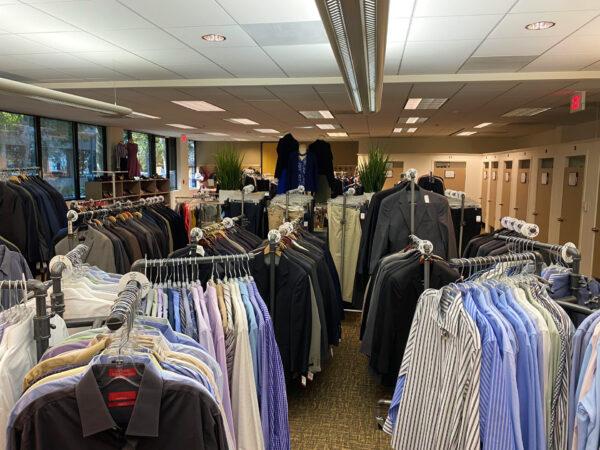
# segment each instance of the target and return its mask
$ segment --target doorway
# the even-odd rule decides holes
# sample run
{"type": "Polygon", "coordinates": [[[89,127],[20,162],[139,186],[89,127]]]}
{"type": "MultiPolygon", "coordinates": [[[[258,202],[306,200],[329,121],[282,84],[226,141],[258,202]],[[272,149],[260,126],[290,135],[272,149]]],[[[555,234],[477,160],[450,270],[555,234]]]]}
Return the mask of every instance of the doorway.
{"type": "Polygon", "coordinates": [[[516,200],[514,209],[514,217],[521,220],[527,220],[527,212],[529,188],[530,182],[529,178],[530,174],[530,166],[531,160],[518,160],[518,168],[516,194],[516,200]]]}
{"type": "Polygon", "coordinates": [[[535,209],[533,213],[535,223],[539,226],[540,230],[537,239],[542,242],[547,242],[548,238],[549,216],[550,210],[552,187],[554,158],[544,158],[540,160],[540,167],[536,182],[536,200],[535,209]]]}
{"type": "Polygon", "coordinates": [[[558,220],[560,223],[560,243],[571,242],[578,246],[579,240],[581,218],[584,183],[585,161],[585,155],[581,155],[568,158],[568,162],[564,177],[561,216],[558,220]]]}

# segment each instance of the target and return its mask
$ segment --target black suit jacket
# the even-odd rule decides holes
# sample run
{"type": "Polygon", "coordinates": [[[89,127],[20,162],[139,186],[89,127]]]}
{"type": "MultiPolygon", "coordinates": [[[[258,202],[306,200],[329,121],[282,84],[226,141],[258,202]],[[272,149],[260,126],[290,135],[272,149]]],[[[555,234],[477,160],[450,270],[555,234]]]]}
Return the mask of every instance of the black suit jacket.
{"type": "MultiPolygon", "coordinates": [[[[443,196],[415,187],[415,233],[420,239],[429,240],[433,245],[434,253],[446,259],[457,257],[456,240],[448,200],[443,196]]],[[[370,265],[370,273],[374,273],[379,259],[386,255],[403,249],[409,244],[410,228],[410,204],[411,196],[410,189],[404,189],[397,192],[386,198],[381,205],[371,252],[370,265]]]]}

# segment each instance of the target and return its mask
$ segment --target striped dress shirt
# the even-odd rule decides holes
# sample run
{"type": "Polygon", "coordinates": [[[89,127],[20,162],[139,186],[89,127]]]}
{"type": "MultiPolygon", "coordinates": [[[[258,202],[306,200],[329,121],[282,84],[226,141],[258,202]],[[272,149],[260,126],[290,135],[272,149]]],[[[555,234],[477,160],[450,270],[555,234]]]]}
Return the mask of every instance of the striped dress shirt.
{"type": "Polygon", "coordinates": [[[464,309],[460,292],[454,289],[445,288],[439,291],[430,289],[423,293],[417,306],[399,375],[406,378],[392,437],[392,445],[395,449],[418,450],[478,450],[480,446],[480,428],[479,419],[481,350],[479,333],[475,324],[464,309]]]}

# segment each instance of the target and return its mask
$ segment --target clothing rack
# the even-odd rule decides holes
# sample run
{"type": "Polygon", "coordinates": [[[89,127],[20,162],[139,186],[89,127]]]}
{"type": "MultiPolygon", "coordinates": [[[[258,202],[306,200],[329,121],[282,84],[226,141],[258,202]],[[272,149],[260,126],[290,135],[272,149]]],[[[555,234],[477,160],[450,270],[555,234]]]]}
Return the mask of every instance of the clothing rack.
{"type": "Polygon", "coordinates": [[[460,255],[462,250],[463,237],[465,222],[464,218],[465,204],[466,194],[462,191],[456,191],[447,189],[445,192],[446,197],[455,198],[460,198],[460,215],[459,238],[459,242],[458,249],[460,255]]]}
{"type": "Polygon", "coordinates": [[[410,205],[410,230],[411,234],[415,234],[415,189],[417,173],[416,169],[412,168],[407,171],[407,177],[410,181],[411,198],[410,205]]]}
{"type": "Polygon", "coordinates": [[[344,282],[345,252],[346,230],[346,219],[347,197],[355,195],[355,190],[353,187],[349,187],[343,194],[342,214],[341,225],[342,236],[341,239],[341,251],[340,274],[340,283],[342,287],[344,282]]]}
{"type": "Polygon", "coordinates": [[[505,262],[531,262],[535,263],[535,273],[539,275],[541,274],[543,259],[540,253],[535,251],[530,252],[506,254],[494,256],[490,256],[469,258],[453,258],[448,261],[450,266],[457,269],[472,268],[481,268],[487,266],[505,262]]]}
{"type": "Polygon", "coordinates": [[[85,259],[90,250],[90,248],[84,244],[78,244],[74,249],[70,251],[65,255],[57,255],[49,262],[49,269],[53,290],[51,297],[51,302],[52,312],[57,314],[62,317],[65,311],[64,294],[62,291],[62,277],[65,270],[70,270],[81,265],[81,261],[85,259]]]}
{"type": "Polygon", "coordinates": [[[305,190],[304,186],[301,185],[294,189],[285,192],[286,199],[285,197],[285,216],[284,216],[286,221],[289,221],[289,213],[290,195],[293,194],[304,194],[305,190]]]}
{"type": "Polygon", "coordinates": [[[9,281],[11,280],[0,281],[0,290],[8,290],[13,289],[17,290],[26,287],[27,291],[33,291],[36,305],[36,312],[33,321],[33,338],[36,342],[37,355],[37,359],[40,360],[42,356],[49,346],[51,324],[50,323],[51,315],[48,313],[46,303],[47,291],[50,286],[49,282],[44,283],[38,280],[32,279],[27,281],[23,280],[9,281]]]}
{"type": "Polygon", "coordinates": [[[133,320],[137,314],[142,296],[142,286],[138,281],[131,279],[126,285],[124,289],[120,292],[118,297],[112,307],[109,315],[106,319],[106,326],[113,332],[118,330],[127,323],[129,331],[131,329],[133,320]]]}
{"type": "Polygon", "coordinates": [[[24,172],[29,172],[33,171],[37,172],[37,175],[41,175],[42,171],[41,167],[37,166],[31,166],[27,167],[23,167],[5,168],[0,169],[0,173],[24,172]]]}

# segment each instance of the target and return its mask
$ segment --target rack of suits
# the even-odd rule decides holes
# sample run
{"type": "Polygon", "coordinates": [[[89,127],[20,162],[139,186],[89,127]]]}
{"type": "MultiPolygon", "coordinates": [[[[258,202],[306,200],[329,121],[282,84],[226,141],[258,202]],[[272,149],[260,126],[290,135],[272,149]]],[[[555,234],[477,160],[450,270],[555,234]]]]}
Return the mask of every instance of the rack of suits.
{"type": "Polygon", "coordinates": [[[392,434],[392,447],[397,449],[454,448],[469,449],[510,448],[565,449],[568,441],[568,411],[572,340],[575,330],[566,312],[548,296],[544,285],[537,276],[542,260],[538,252],[449,261],[453,267],[469,271],[471,275],[467,281],[425,291],[419,299],[397,381],[391,408],[384,429],[392,434]],[[537,268],[533,274],[530,269],[532,265],[537,268]]]}
{"type": "Polygon", "coordinates": [[[451,190],[446,189],[445,195],[448,199],[451,210],[455,233],[458,245],[458,254],[462,254],[467,243],[474,237],[479,235],[483,226],[481,207],[477,202],[467,197],[464,192],[451,190]]]}
{"type": "Polygon", "coordinates": [[[364,195],[356,196],[354,188],[349,188],[341,198],[331,199],[327,202],[328,236],[329,248],[333,257],[340,280],[343,300],[347,303],[352,303],[352,298],[355,272],[361,237],[361,215],[365,214],[368,202],[368,198],[364,195]]]}
{"type": "Polygon", "coordinates": [[[0,235],[18,247],[28,262],[32,271],[35,272],[37,263],[46,263],[54,256],[53,236],[62,228],[66,226],[66,218],[67,208],[63,197],[57,190],[39,176],[40,167],[30,167],[28,168],[0,169],[0,217],[10,217],[10,220],[0,220],[0,235]]]}
{"type": "Polygon", "coordinates": [[[65,254],[79,243],[85,243],[90,249],[84,262],[110,273],[127,273],[133,261],[144,257],[153,258],[167,257],[168,254],[185,246],[188,240],[183,221],[179,215],[163,204],[164,197],[156,197],[99,209],[69,213],[72,233],[68,233],[69,229],[62,230],[55,238],[55,249],[57,254],[65,254]]]}
{"type": "MultiPolygon", "coordinates": [[[[284,371],[276,340],[276,324],[253,278],[251,267],[255,256],[252,252],[239,254],[176,258],[164,260],[140,260],[133,264],[132,270],[139,271],[153,280],[153,285],[139,307],[146,318],[165,319],[172,329],[198,343],[210,358],[210,365],[222,380],[221,400],[224,412],[224,421],[237,445],[230,448],[259,449],[290,449],[287,402],[284,371]]],[[[117,312],[107,319],[107,326],[120,327],[125,318],[117,312]]]]}
{"type": "Polygon", "coordinates": [[[409,235],[418,234],[420,238],[431,241],[437,254],[444,259],[457,256],[456,242],[450,207],[446,197],[423,189],[414,183],[414,178],[404,180],[392,188],[375,193],[371,198],[363,226],[357,263],[352,303],[355,308],[362,309],[366,287],[369,279],[374,273],[380,259],[389,254],[401,250],[409,244],[409,235]]]}
{"type": "Polygon", "coordinates": [[[325,363],[333,354],[333,347],[339,344],[341,337],[341,321],[344,313],[339,280],[333,259],[325,241],[303,229],[297,222],[284,224],[279,230],[269,231],[269,239],[258,249],[252,268],[252,274],[263,297],[269,299],[268,303],[274,320],[275,331],[286,375],[290,379],[299,379],[304,386],[311,380],[314,374],[322,371],[325,363]]]}
{"type": "Polygon", "coordinates": [[[268,196],[263,192],[252,192],[254,185],[247,185],[241,191],[239,195],[233,195],[228,198],[225,203],[223,209],[225,217],[231,217],[242,216],[242,226],[256,235],[265,238],[268,231],[268,216],[267,212],[268,196]]]}
{"type": "Polygon", "coordinates": [[[434,176],[430,171],[429,174],[419,177],[417,184],[422,188],[429,191],[434,192],[441,195],[445,195],[445,187],[443,178],[438,176],[434,176]]]}
{"type": "Polygon", "coordinates": [[[386,256],[379,261],[366,292],[361,325],[361,352],[369,358],[369,365],[371,373],[376,376],[380,383],[386,385],[394,385],[407,343],[410,329],[420,295],[427,288],[440,288],[459,279],[460,274],[435,253],[435,247],[428,240],[427,250],[423,247],[419,248],[419,241],[409,237],[410,245],[404,250],[386,256]]]}

